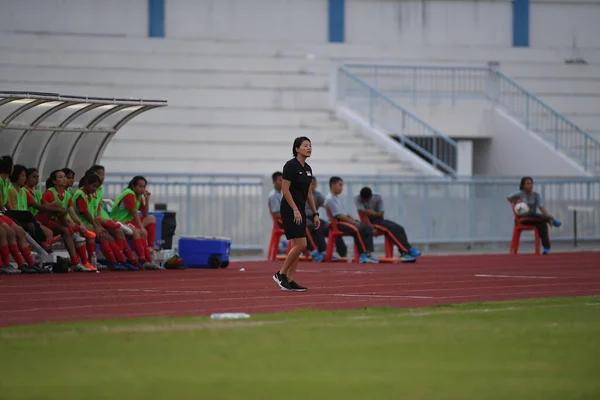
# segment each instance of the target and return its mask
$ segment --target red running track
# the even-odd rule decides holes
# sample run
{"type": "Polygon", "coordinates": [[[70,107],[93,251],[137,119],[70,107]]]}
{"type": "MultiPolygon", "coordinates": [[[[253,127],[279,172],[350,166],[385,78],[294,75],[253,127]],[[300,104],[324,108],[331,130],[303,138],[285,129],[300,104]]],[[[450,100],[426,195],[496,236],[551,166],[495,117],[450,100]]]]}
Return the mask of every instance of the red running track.
{"type": "Polygon", "coordinates": [[[98,274],[73,274],[0,276],[0,326],[31,324],[44,322],[95,319],[204,315],[219,312],[269,313],[305,308],[324,310],[361,308],[367,306],[418,307],[453,303],[562,296],[600,295],[600,252],[556,253],[547,257],[527,255],[424,256],[415,264],[394,264],[300,263],[296,280],[310,289],[304,293],[282,292],[273,281],[271,276],[282,262],[234,262],[225,270],[194,269],[170,271],[110,272],[98,274]],[[238,271],[243,266],[246,272],[238,271]]]}

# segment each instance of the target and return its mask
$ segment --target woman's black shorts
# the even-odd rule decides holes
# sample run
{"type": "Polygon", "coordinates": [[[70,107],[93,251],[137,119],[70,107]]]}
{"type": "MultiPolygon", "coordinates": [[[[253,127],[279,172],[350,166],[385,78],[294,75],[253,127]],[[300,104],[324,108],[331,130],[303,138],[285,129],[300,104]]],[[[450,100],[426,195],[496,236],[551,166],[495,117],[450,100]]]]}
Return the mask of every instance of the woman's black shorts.
{"type": "Polygon", "coordinates": [[[295,223],[294,219],[293,210],[287,208],[282,207],[280,211],[282,220],[283,229],[288,240],[306,237],[306,217],[305,213],[301,211],[302,221],[299,225],[295,223]]]}

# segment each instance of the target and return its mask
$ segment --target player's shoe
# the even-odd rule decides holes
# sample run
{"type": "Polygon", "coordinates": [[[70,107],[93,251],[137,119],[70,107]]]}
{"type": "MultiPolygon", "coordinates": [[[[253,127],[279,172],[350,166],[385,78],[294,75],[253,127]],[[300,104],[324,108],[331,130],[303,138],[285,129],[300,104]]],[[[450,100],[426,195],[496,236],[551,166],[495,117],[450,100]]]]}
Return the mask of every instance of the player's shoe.
{"type": "Polygon", "coordinates": [[[290,280],[289,285],[292,291],[299,292],[304,292],[308,290],[309,289],[298,284],[294,281],[291,281],[290,280]]]}

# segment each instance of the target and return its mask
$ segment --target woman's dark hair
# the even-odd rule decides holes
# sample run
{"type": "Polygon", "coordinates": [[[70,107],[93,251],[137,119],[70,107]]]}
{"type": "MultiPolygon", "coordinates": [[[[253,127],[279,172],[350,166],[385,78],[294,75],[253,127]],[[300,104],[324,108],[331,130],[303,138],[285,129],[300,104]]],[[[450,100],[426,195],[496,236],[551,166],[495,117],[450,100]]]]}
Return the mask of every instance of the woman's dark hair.
{"type": "Polygon", "coordinates": [[[294,157],[296,157],[298,153],[296,149],[300,147],[304,141],[306,141],[311,142],[309,138],[304,136],[300,136],[302,137],[298,137],[294,140],[292,152],[294,157]]]}
{"type": "Polygon", "coordinates": [[[372,190],[368,187],[363,187],[360,191],[360,198],[363,199],[370,199],[372,196],[372,190]]]}
{"type": "Polygon", "coordinates": [[[17,164],[13,166],[13,171],[10,177],[10,181],[13,183],[15,183],[19,180],[19,176],[20,176],[22,172],[27,170],[25,166],[17,164]]]}
{"type": "Polygon", "coordinates": [[[28,168],[26,171],[26,175],[28,180],[29,178],[34,172],[38,172],[38,169],[36,168],[28,168]]]}
{"type": "Polygon", "coordinates": [[[62,172],[64,172],[66,176],[72,175],[75,176],[75,172],[71,169],[67,167],[66,167],[62,169],[62,172]]]}
{"type": "Polygon", "coordinates": [[[101,170],[105,170],[104,166],[100,165],[93,165],[93,166],[89,168],[86,172],[86,175],[91,173],[95,173],[101,170]]]}
{"type": "Polygon", "coordinates": [[[519,190],[524,190],[524,186],[526,181],[529,180],[531,180],[533,184],[533,178],[528,176],[526,176],[522,178],[520,182],[519,190]]]}
{"type": "Polygon", "coordinates": [[[142,180],[147,184],[147,179],[142,176],[136,176],[129,182],[128,187],[129,189],[133,189],[138,183],[138,182],[142,180]]]}
{"type": "Polygon", "coordinates": [[[337,176],[332,176],[329,181],[329,185],[330,187],[335,184],[343,180],[341,178],[337,176]]]}
{"type": "Polygon", "coordinates": [[[78,188],[81,188],[87,185],[90,185],[96,183],[101,183],[101,180],[99,176],[94,173],[90,173],[85,175],[80,179],[78,188]]]}
{"type": "Polygon", "coordinates": [[[13,160],[11,156],[7,155],[0,157],[0,173],[3,174],[11,174],[13,166],[13,160]]]}
{"type": "Polygon", "coordinates": [[[55,186],[54,182],[57,178],[57,174],[60,172],[62,172],[62,170],[53,170],[50,175],[46,181],[46,189],[49,189],[55,186]]]}

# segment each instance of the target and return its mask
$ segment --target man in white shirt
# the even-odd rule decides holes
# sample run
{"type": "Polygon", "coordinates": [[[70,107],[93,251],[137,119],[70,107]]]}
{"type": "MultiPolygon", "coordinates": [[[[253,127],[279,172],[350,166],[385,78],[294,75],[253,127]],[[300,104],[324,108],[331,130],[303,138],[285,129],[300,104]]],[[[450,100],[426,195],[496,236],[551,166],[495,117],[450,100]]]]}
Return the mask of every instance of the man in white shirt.
{"type": "MultiPolygon", "coordinates": [[[[313,256],[313,261],[322,261],[325,257],[326,245],[326,240],[330,227],[330,223],[323,219],[321,219],[321,223],[319,228],[315,229],[312,223],[313,217],[313,213],[307,203],[305,212],[307,219],[307,226],[312,237],[308,239],[308,246],[310,250],[313,250],[313,245],[310,239],[313,241],[320,255],[317,260],[313,256]]],[[[316,190],[317,186],[317,179],[314,175],[309,190],[313,192],[313,198],[317,209],[324,206],[326,197],[320,192],[316,190]]],[[[347,247],[342,237],[337,237],[335,244],[336,250],[340,257],[346,257],[347,253],[347,247]]],[[[333,261],[337,261],[337,257],[334,256],[333,261]]]]}

